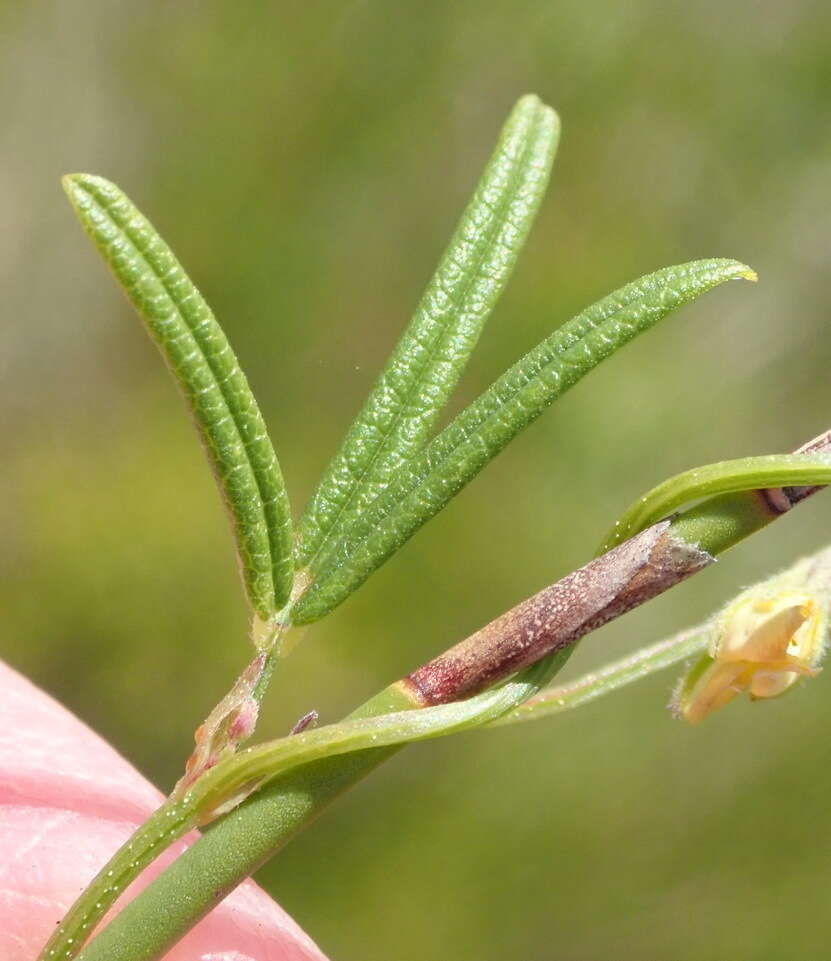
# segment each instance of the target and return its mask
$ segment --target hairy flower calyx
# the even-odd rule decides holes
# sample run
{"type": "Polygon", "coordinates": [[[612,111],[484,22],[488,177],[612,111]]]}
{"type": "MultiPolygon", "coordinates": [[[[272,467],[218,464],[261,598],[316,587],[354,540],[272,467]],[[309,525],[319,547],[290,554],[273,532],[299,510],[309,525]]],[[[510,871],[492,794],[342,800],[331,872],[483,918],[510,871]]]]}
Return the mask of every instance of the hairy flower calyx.
{"type": "Polygon", "coordinates": [[[792,687],[800,678],[817,675],[823,652],[827,625],[827,600],[817,592],[767,582],[745,592],[724,610],[714,623],[708,654],[702,656],[682,681],[676,697],[675,707],[679,715],[692,723],[699,722],[743,692],[747,692],[752,700],[777,697],[792,687]]]}

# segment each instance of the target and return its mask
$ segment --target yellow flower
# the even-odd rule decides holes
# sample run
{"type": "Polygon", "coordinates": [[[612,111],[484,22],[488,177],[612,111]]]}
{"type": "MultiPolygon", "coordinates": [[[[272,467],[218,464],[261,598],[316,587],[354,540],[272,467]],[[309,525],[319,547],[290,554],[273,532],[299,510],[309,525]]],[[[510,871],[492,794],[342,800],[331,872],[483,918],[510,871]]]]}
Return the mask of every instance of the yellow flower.
{"type": "Polygon", "coordinates": [[[802,561],[788,571],[743,592],[713,622],[709,650],[692,668],[680,684],[674,705],[679,715],[696,724],[741,693],[747,692],[752,700],[778,697],[803,677],[816,676],[823,653],[828,626],[828,590],[831,585],[831,551],[802,561]]]}

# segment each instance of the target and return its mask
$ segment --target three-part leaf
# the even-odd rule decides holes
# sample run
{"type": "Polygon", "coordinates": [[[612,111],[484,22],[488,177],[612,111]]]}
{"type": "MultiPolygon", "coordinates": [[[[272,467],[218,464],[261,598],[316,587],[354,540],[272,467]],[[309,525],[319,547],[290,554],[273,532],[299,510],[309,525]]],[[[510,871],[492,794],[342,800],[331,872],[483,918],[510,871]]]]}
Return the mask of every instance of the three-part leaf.
{"type": "Polygon", "coordinates": [[[411,322],[393,352],[339,451],[325,472],[299,524],[297,551],[298,567],[306,566],[314,573],[327,550],[389,484],[403,466],[421,448],[458,379],[490,313],[507,282],[545,191],[559,136],[559,122],[555,113],[531,94],[519,100],[503,128],[497,147],[411,322]]]}
{"type": "Polygon", "coordinates": [[[82,224],[143,319],[174,374],[191,409],[230,514],[246,590],[254,611],[266,620],[288,602],[293,579],[291,518],[285,486],[261,413],[236,358],[212,312],[165,242],[119,188],[101,177],[77,173],[64,178],[64,186],[82,224]]]}
{"type": "Polygon", "coordinates": [[[387,491],[379,495],[321,560],[317,577],[292,608],[294,623],[316,621],[340,603],[463,487],[524,428],[537,418],[551,403],[611,354],[674,310],[724,281],[741,278],[755,279],[754,272],[734,260],[714,259],[665,268],[626,285],[576,316],[516,363],[414,458],[399,470],[387,491]]]}

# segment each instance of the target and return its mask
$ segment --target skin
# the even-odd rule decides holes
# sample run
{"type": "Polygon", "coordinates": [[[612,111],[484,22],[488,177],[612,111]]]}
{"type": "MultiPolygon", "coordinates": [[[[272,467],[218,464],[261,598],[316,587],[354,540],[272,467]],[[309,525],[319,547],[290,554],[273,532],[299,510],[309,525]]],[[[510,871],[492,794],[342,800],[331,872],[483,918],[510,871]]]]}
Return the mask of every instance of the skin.
{"type": "MultiPolygon", "coordinates": [[[[7,961],[32,961],[68,906],[112,853],[159,804],[163,796],[103,740],[42,691],[0,661],[0,957],[7,961]]],[[[165,961],[325,961],[325,956],[269,896],[249,880],[167,954],[165,961]]],[[[126,893],[131,897],[188,845],[180,842],[126,893]]]]}

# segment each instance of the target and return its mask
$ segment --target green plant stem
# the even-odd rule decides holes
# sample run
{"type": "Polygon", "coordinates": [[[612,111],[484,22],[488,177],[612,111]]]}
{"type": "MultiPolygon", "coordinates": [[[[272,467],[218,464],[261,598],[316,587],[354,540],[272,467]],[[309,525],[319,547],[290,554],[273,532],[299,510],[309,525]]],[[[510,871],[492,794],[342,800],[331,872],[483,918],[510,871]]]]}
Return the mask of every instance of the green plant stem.
{"type": "MultiPolygon", "coordinates": [[[[691,512],[683,521],[657,523],[678,508],[707,494],[730,494],[763,484],[815,484],[831,482],[831,464],[827,453],[813,451],[786,455],[765,455],[707,465],[674,476],[637,500],[616,525],[597,560],[526,600],[412,674],[407,679],[418,699],[437,705],[476,693],[514,672],[531,665],[550,652],[567,648],[585,634],[633,606],[633,584],[636,603],[658,594],[710,563],[712,558],[698,549],[694,525],[709,524],[722,513],[729,522],[722,531],[723,549],[741,536],[736,525],[749,511],[750,531],[790,504],[786,490],[797,490],[792,486],[759,494],[754,500],[726,501],[727,511],[712,499],[700,513],[691,512]],[[679,538],[678,529],[688,533],[679,538]]],[[[222,756],[231,752],[226,717],[240,708],[236,688],[200,728],[197,751],[188,765],[187,784],[196,780],[222,756]]],[[[265,657],[253,695],[261,696],[273,665],[274,652],[265,657]]]]}
{"type": "Polygon", "coordinates": [[[259,867],[325,810],[328,805],[398,751],[401,747],[385,747],[354,753],[311,763],[275,780],[206,832],[198,842],[175,861],[176,875],[165,872],[122,911],[113,922],[100,933],[80,955],[79,961],[148,961],[162,957],[189,929],[206,915],[248,875],[259,867]]]}
{"type": "MultiPolygon", "coordinates": [[[[385,747],[344,756],[340,765],[317,761],[298,769],[296,777],[280,778],[250,799],[259,801],[241,821],[229,814],[221,822],[234,836],[233,846],[224,852],[231,856],[223,859],[221,845],[229,841],[211,830],[202,838],[211,868],[206,871],[189,872],[181,857],[176,861],[186,873],[188,887],[203,907],[195,919],[190,911],[191,899],[176,904],[175,897],[166,908],[165,884],[146,891],[153,911],[149,925],[139,918],[139,936],[120,939],[110,924],[83,952],[82,958],[132,959],[160,956],[178,937],[233,889],[240,880],[234,873],[238,861],[252,865],[258,851],[266,852],[275,831],[285,842],[335,798],[399,748],[385,747]]],[[[75,956],[86,935],[128,884],[164,847],[196,826],[199,814],[190,799],[167,800],[103,869],[67,914],[39,957],[45,961],[64,961],[75,956]],[[144,852],[140,858],[128,857],[135,849],[144,852]]],[[[350,716],[356,718],[412,709],[415,705],[405,691],[392,685],[350,716]]],[[[264,853],[259,866],[269,855],[264,853]]],[[[124,917],[130,905],[118,917],[124,917]]]]}
{"type": "Polygon", "coordinates": [[[708,624],[703,624],[635,652],[565,684],[544,689],[516,708],[488,724],[487,727],[504,726],[551,716],[575,708],[676,664],[704,650],[708,640],[708,624]]]}
{"type": "MultiPolygon", "coordinates": [[[[210,827],[205,835],[132,901],[80,955],[80,961],[156,961],[242,880],[256,870],[344,791],[359,781],[399,748],[383,747],[320,759],[276,778],[210,827]]],[[[714,556],[763,527],[814,491],[816,487],[776,489],[718,496],[676,518],[671,525],[673,533],[697,549],[714,556]]],[[[359,709],[352,717],[369,717],[418,706],[418,700],[406,685],[394,684],[359,709]]],[[[546,655],[536,669],[551,676],[564,664],[573,647],[546,655]]],[[[811,449],[822,450],[829,440],[825,437],[811,449]]]]}
{"type": "MultiPolygon", "coordinates": [[[[300,766],[300,782],[292,780],[290,798],[280,791],[280,804],[263,791],[256,797],[264,797],[256,827],[244,822],[241,837],[232,845],[233,857],[246,857],[265,831],[270,832],[279,821],[284,843],[338,794],[405,742],[441,736],[489,721],[527,699],[549,681],[557,664],[536,666],[522,676],[477,698],[426,710],[412,710],[419,706],[401,684],[391,685],[357,711],[346,722],[250,749],[210,770],[182,796],[169,799],[103,869],[71,911],[45,949],[42,957],[51,961],[64,961],[75,956],[78,944],[138,872],[165,846],[192,828],[218,806],[238,803],[240,791],[244,796],[263,783],[300,766]],[[346,755],[357,760],[333,771],[315,763],[334,754],[346,755]],[[137,845],[141,846],[140,856],[135,855],[137,845]]],[[[133,959],[152,955],[168,947],[161,922],[154,924],[152,943],[109,946],[107,927],[82,956],[133,959]]],[[[206,892],[205,909],[210,910],[210,893],[226,895],[239,881],[227,862],[218,859],[213,873],[206,874],[199,865],[188,877],[191,888],[206,892]]],[[[156,890],[151,898],[163,905],[168,898],[167,892],[156,890]]],[[[175,913],[164,912],[165,924],[172,923],[178,939],[175,913]]]]}

